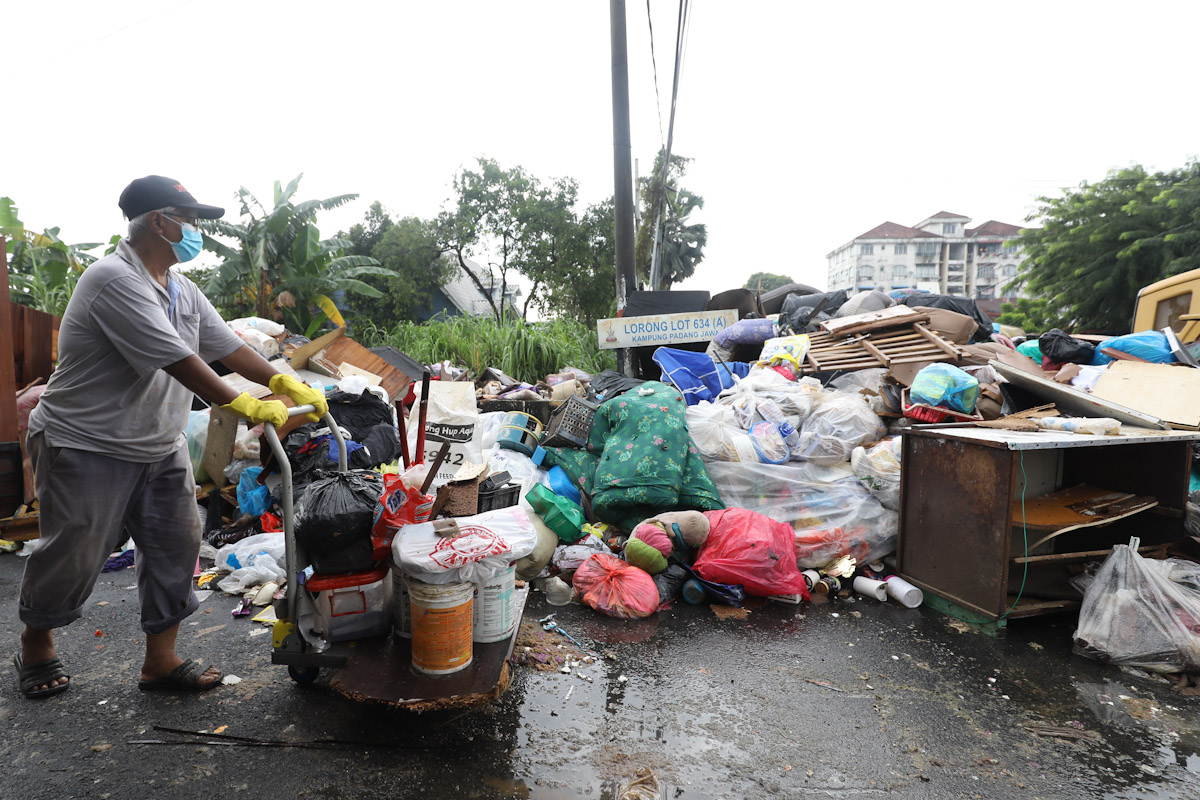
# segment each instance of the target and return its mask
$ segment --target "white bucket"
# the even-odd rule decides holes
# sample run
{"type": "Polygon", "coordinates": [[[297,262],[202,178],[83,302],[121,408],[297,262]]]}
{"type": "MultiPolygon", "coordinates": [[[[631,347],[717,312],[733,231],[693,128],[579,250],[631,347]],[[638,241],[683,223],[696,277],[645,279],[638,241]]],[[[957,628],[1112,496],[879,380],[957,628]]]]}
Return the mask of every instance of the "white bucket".
{"type": "Polygon", "coordinates": [[[419,672],[434,675],[450,674],[461,670],[471,664],[473,659],[472,634],[473,600],[475,584],[467,582],[433,585],[409,577],[407,581],[410,600],[412,639],[412,666],[419,672]]]}
{"type": "Polygon", "coordinates": [[[510,637],[517,622],[514,612],[515,578],[515,565],[509,565],[505,570],[488,580],[486,584],[477,587],[474,604],[473,621],[473,642],[486,643],[504,640],[510,637]]]}
{"type": "Polygon", "coordinates": [[[394,564],[390,566],[393,585],[392,601],[393,605],[392,621],[393,633],[403,638],[411,638],[412,635],[410,601],[408,589],[405,577],[398,567],[394,564]]]}

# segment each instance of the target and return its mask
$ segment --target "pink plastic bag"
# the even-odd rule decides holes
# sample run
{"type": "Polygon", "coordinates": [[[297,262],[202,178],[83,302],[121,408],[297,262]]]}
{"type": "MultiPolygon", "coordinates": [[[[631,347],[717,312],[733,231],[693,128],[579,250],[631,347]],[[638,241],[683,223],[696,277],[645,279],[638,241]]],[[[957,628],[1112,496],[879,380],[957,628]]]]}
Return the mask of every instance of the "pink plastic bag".
{"type": "Polygon", "coordinates": [[[794,531],[790,525],[744,508],[731,508],[725,510],[705,512],[712,528],[695,561],[694,568],[701,577],[712,582],[743,585],[747,594],[754,596],[799,594],[807,601],[808,593],[805,581],[796,563],[794,551],[794,531]]]}
{"type": "Polygon", "coordinates": [[[648,573],[610,554],[597,553],[585,560],[575,573],[572,583],[584,604],[606,615],[619,618],[641,618],[649,616],[657,610],[660,600],[657,587],[648,573]]]}

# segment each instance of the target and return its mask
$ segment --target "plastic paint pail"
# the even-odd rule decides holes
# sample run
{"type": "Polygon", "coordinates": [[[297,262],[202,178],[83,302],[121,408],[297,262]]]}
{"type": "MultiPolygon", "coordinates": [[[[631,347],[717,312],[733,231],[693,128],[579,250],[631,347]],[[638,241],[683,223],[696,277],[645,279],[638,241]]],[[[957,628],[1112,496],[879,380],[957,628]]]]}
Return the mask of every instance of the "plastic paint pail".
{"type": "Polygon", "coordinates": [[[466,582],[435,585],[409,578],[407,582],[410,601],[412,637],[412,665],[417,671],[432,675],[450,674],[461,670],[471,664],[473,658],[472,637],[473,599],[476,585],[466,582]]]}

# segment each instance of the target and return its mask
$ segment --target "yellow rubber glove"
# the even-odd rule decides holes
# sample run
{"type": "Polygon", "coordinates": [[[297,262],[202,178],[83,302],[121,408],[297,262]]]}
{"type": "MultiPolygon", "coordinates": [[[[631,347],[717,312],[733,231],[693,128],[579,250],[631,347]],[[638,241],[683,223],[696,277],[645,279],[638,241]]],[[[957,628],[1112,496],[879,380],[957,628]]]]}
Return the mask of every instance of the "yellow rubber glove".
{"type": "Polygon", "coordinates": [[[247,393],[243,392],[231,402],[220,407],[239,416],[253,424],[270,422],[278,428],[284,426],[288,420],[288,408],[280,401],[266,401],[255,399],[247,393]]]}
{"type": "Polygon", "coordinates": [[[298,406],[310,404],[316,408],[316,413],[305,415],[310,422],[318,422],[328,411],[328,406],[324,393],[307,385],[288,374],[277,373],[269,381],[269,388],[275,395],[286,395],[298,406]]]}

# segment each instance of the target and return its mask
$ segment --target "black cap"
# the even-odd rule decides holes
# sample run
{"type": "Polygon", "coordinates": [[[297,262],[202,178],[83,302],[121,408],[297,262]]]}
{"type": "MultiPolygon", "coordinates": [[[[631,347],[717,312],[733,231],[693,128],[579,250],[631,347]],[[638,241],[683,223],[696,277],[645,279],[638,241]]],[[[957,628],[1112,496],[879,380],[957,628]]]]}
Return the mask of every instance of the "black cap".
{"type": "Polygon", "coordinates": [[[132,181],[123,191],[119,200],[119,206],[128,220],[147,212],[172,207],[193,212],[198,218],[211,219],[220,218],[225,213],[223,208],[198,203],[182,184],[175,180],[163,176],[151,175],[132,181]]]}

